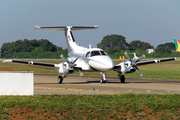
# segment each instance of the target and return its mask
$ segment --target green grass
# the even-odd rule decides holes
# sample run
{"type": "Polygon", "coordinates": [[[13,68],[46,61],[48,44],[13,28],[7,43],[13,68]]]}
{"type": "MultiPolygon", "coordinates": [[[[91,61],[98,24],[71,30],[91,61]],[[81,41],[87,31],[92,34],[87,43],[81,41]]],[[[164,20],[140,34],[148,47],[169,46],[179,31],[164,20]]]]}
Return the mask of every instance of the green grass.
{"type": "Polygon", "coordinates": [[[180,95],[175,94],[167,95],[159,95],[137,94],[122,94],[118,95],[57,95],[25,96],[0,96],[0,115],[5,119],[9,117],[14,117],[18,115],[22,116],[26,114],[26,118],[33,119],[37,118],[35,117],[42,116],[47,119],[52,117],[64,119],[114,119],[137,118],[146,118],[155,116],[157,118],[167,119],[176,118],[180,118],[180,103],[179,98],[180,100],[180,95]],[[32,112],[35,113],[27,115],[27,111],[22,111],[27,109],[32,112]],[[16,115],[11,111],[19,109],[16,115]]]}
{"type": "MultiPolygon", "coordinates": [[[[143,74],[143,77],[141,78],[155,79],[172,80],[180,80],[179,69],[180,71],[180,61],[172,61],[168,62],[158,63],[141,66],[138,66],[138,67],[143,74]]],[[[57,74],[58,76],[58,73],[54,72],[51,71],[53,70],[44,69],[40,68],[30,67],[27,65],[18,64],[8,63],[1,63],[0,61],[0,70],[6,70],[23,71],[34,71],[34,73],[52,74],[57,74]]],[[[135,73],[127,74],[125,74],[126,78],[140,78],[139,74],[136,71],[135,73]]],[[[62,61],[54,60],[46,61],[48,60],[38,60],[40,61],[34,60],[37,62],[53,63],[57,63],[56,64],[63,62],[62,61]]],[[[84,75],[93,76],[100,76],[102,75],[98,73],[100,72],[85,72],[84,75]]],[[[108,71],[107,74],[107,76],[117,76],[117,72],[113,71],[108,71]]],[[[114,61],[114,64],[118,64],[123,61],[114,61]]],[[[75,72],[73,75],[79,75],[79,74],[75,72]]]]}

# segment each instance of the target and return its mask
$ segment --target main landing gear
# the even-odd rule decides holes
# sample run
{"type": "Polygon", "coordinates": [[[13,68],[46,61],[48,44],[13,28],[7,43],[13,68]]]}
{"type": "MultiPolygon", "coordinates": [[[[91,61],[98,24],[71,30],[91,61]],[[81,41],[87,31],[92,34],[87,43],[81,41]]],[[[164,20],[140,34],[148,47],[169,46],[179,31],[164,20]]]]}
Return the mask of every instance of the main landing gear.
{"type": "Polygon", "coordinates": [[[102,80],[101,78],[100,83],[106,83],[106,77],[105,79],[106,73],[107,72],[100,72],[101,75],[102,73],[102,80]]]}
{"type": "MultiPolygon", "coordinates": [[[[117,72],[118,74],[118,78],[120,79],[121,83],[125,83],[125,76],[123,75],[120,74],[122,73],[117,72]]],[[[102,73],[102,80],[101,78],[100,83],[106,83],[106,77],[105,79],[106,73],[107,72],[100,72],[101,75],[102,73]]]]}
{"type": "MultiPolygon", "coordinates": [[[[106,73],[107,72],[100,72],[101,75],[102,73],[102,80],[101,78],[100,83],[106,83],[106,77],[105,79],[106,73]]],[[[118,74],[118,78],[120,79],[121,83],[125,83],[125,76],[120,74],[119,72],[118,74]]],[[[63,81],[64,77],[60,76],[59,76],[57,80],[58,84],[61,84],[63,81]]]]}
{"type": "Polygon", "coordinates": [[[121,83],[125,83],[125,76],[120,74],[118,71],[118,78],[120,79],[121,83]]]}
{"type": "Polygon", "coordinates": [[[63,80],[63,77],[61,76],[59,76],[57,80],[58,84],[61,84],[63,80]]]}

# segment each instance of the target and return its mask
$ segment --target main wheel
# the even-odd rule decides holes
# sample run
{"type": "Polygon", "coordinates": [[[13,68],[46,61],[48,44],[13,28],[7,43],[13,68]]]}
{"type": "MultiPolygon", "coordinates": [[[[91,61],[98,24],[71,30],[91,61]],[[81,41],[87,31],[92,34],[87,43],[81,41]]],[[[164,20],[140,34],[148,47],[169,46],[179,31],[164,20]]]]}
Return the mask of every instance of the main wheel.
{"type": "Polygon", "coordinates": [[[120,78],[121,83],[124,83],[125,81],[125,76],[123,75],[121,75],[120,78]]]}
{"type": "Polygon", "coordinates": [[[106,83],[106,80],[101,79],[100,82],[101,83],[106,83]]]}
{"type": "Polygon", "coordinates": [[[63,77],[59,76],[57,80],[58,84],[61,84],[63,80],[63,77]]]}

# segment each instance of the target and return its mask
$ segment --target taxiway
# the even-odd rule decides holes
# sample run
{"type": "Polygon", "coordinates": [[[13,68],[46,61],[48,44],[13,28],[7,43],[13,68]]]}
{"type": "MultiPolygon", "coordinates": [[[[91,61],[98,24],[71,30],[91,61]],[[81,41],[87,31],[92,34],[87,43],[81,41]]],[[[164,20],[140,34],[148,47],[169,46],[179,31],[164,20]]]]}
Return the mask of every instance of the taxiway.
{"type": "Polygon", "coordinates": [[[171,94],[175,93],[176,94],[180,94],[180,81],[170,80],[159,80],[151,79],[131,78],[126,78],[126,82],[125,83],[121,83],[119,79],[116,77],[107,77],[107,83],[103,84],[100,83],[100,81],[101,77],[97,77],[91,76],[93,77],[87,76],[81,76],[83,77],[77,76],[69,76],[65,78],[62,84],[57,84],[57,75],[41,75],[35,74],[34,77],[34,94],[36,95],[49,94],[115,94],[132,93],[136,93],[157,94],[171,94]]]}

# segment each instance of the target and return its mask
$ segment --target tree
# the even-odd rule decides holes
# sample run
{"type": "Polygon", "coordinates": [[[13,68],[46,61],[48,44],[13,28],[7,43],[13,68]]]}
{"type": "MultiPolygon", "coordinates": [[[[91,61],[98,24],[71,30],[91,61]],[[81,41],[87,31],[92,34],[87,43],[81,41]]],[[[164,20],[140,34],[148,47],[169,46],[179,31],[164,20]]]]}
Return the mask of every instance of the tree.
{"type": "MultiPolygon", "coordinates": [[[[1,48],[1,56],[4,58],[11,58],[15,56],[16,55],[14,54],[19,55],[21,55],[17,57],[21,58],[22,54],[19,53],[23,53],[27,54],[27,52],[32,52],[35,54],[32,56],[37,57],[38,57],[38,54],[42,54],[40,53],[48,51],[51,52],[57,52],[57,46],[55,45],[51,42],[48,42],[50,41],[46,39],[36,40],[37,39],[32,40],[24,39],[25,40],[20,40],[14,41],[10,43],[4,43],[1,48]]],[[[60,47],[58,47],[58,50],[62,51],[64,50],[60,47]]]]}
{"type": "Polygon", "coordinates": [[[12,48],[11,43],[7,42],[9,43],[4,43],[1,48],[1,56],[3,57],[8,56],[9,58],[10,54],[12,54],[12,52],[13,46],[12,48]]]}
{"type": "Polygon", "coordinates": [[[156,52],[163,53],[172,53],[172,50],[175,50],[175,44],[173,43],[164,43],[166,44],[161,44],[157,46],[156,52]]]}
{"type": "Polygon", "coordinates": [[[151,48],[155,48],[151,45],[149,44],[151,43],[144,42],[137,40],[135,40],[130,43],[129,44],[129,48],[132,50],[137,50],[137,49],[141,50],[145,50],[151,48]]]}
{"type": "Polygon", "coordinates": [[[101,48],[108,52],[108,53],[111,52],[111,53],[117,51],[123,50],[127,48],[125,47],[128,47],[128,44],[125,39],[126,39],[124,36],[115,34],[111,34],[113,35],[108,35],[104,37],[103,37],[102,41],[98,44],[97,43],[97,47],[101,48]]]}
{"type": "Polygon", "coordinates": [[[50,51],[54,52],[57,51],[57,47],[55,45],[54,46],[52,42],[48,42],[50,41],[45,39],[40,39],[42,40],[39,40],[40,44],[40,46],[43,50],[43,52],[46,51],[50,51]]]}

